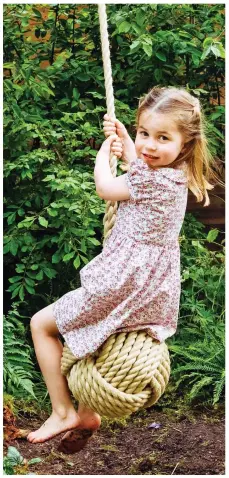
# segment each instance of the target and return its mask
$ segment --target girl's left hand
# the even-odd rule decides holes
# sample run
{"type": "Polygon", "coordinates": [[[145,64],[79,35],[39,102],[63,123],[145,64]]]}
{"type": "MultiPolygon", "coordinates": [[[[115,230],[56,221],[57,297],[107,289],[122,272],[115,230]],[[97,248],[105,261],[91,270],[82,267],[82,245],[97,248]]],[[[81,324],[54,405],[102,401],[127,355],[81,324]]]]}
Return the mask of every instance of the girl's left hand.
{"type": "Polygon", "coordinates": [[[109,136],[103,143],[100,149],[100,151],[108,155],[111,153],[117,157],[117,158],[121,158],[122,156],[122,154],[123,148],[121,139],[116,134],[112,134],[114,135],[109,136]]]}

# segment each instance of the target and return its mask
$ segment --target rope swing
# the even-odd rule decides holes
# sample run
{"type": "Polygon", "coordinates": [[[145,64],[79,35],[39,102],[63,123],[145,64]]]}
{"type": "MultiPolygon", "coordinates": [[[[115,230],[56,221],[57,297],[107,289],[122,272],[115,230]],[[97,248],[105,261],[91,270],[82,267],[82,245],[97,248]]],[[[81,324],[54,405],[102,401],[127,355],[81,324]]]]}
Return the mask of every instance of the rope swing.
{"type": "MultiPolygon", "coordinates": [[[[170,371],[170,364],[168,348],[165,342],[159,343],[153,340],[146,332],[138,331],[139,332],[118,333],[111,335],[103,345],[91,356],[81,360],[77,360],[65,343],[61,363],[61,373],[66,376],[69,388],[76,399],[81,403],[103,416],[113,418],[128,415],[143,407],[149,407],[156,403],[164,391],[169,379],[170,371]]],[[[98,7],[105,82],[107,110],[109,116],[115,118],[114,99],[106,11],[106,6],[101,4],[98,7]]],[[[108,238],[115,223],[117,208],[117,202],[107,201],[104,222],[104,241],[108,238]]],[[[110,159],[110,165],[113,178],[117,173],[117,157],[113,155],[110,159]]]]}

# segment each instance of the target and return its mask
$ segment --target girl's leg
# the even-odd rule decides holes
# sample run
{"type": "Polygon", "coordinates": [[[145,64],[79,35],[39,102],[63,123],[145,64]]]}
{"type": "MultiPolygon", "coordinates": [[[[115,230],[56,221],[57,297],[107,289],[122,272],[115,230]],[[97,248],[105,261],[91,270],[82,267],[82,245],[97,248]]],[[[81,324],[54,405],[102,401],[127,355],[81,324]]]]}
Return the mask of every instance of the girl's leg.
{"type": "MultiPolygon", "coordinates": [[[[59,333],[55,321],[52,310],[52,305],[49,305],[33,316],[31,320],[31,330],[37,359],[47,387],[49,393],[52,406],[52,414],[44,424],[37,430],[29,434],[27,438],[29,441],[34,443],[43,442],[64,431],[73,429],[80,426],[81,420],[72,403],[66,379],[60,372],[60,364],[63,347],[58,337],[59,333]]],[[[94,412],[88,410],[88,421],[91,415],[94,416],[94,412]]]]}

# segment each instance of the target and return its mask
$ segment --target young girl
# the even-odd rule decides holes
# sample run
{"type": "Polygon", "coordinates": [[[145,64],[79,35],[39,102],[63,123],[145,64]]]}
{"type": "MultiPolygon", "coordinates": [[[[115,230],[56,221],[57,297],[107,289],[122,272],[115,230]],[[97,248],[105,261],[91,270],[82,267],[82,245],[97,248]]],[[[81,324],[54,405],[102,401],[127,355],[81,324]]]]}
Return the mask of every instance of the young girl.
{"type": "MultiPolygon", "coordinates": [[[[146,330],[155,340],[163,341],[175,333],[179,309],[180,291],[180,255],[178,238],[185,214],[188,186],[200,202],[205,198],[205,205],[209,205],[208,190],[213,188],[208,181],[216,178],[211,166],[212,160],[207,148],[199,101],[183,89],[169,88],[153,88],[140,103],[137,115],[137,131],[135,146],[122,123],[105,116],[104,131],[107,137],[97,155],[94,174],[97,194],[105,200],[120,201],[116,222],[102,252],[81,270],[81,287],[68,293],[54,303],[34,315],[31,321],[31,329],[37,358],[49,392],[52,405],[52,415],[37,431],[28,434],[28,440],[34,443],[43,442],[64,431],[74,429],[83,431],[96,430],[100,425],[100,416],[80,404],[77,413],[73,406],[65,377],[60,374],[60,362],[62,354],[62,345],[58,338],[60,332],[74,355],[80,359],[95,352],[110,335],[118,331],[146,330]],[[124,159],[130,167],[128,172],[114,179],[111,173],[109,163],[110,151],[120,158],[123,147],[124,159]]],[[[70,436],[70,432],[65,435],[65,441],[70,436]]]]}

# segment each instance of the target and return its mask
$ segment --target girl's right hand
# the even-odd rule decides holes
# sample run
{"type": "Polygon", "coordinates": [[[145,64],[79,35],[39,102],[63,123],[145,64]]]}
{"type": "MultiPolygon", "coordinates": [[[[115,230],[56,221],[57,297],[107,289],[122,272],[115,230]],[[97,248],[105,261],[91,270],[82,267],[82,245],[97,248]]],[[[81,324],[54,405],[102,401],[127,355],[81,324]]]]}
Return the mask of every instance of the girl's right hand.
{"type": "Polygon", "coordinates": [[[113,141],[111,145],[111,153],[117,157],[117,158],[121,158],[122,157],[123,149],[122,142],[120,138],[116,135],[116,137],[113,141]]]}
{"type": "Polygon", "coordinates": [[[104,117],[103,125],[103,129],[105,137],[107,137],[114,134],[117,134],[120,139],[124,140],[130,137],[125,127],[119,120],[111,118],[108,114],[105,114],[104,117]]]}
{"type": "MultiPolygon", "coordinates": [[[[127,131],[125,127],[119,120],[111,118],[108,114],[104,115],[103,129],[105,136],[109,137],[110,135],[117,134],[119,139],[121,140],[123,150],[121,155],[119,150],[118,152],[118,144],[116,149],[117,153],[117,157],[122,158],[122,161],[128,165],[132,162],[136,156],[135,146],[127,131]]],[[[125,171],[129,167],[124,164],[119,167],[125,171]]]]}
{"type": "Polygon", "coordinates": [[[105,154],[107,157],[111,153],[117,157],[120,158],[122,155],[122,144],[120,138],[116,135],[118,134],[112,134],[114,135],[109,135],[107,139],[103,142],[99,151],[98,154],[105,154]]]}

